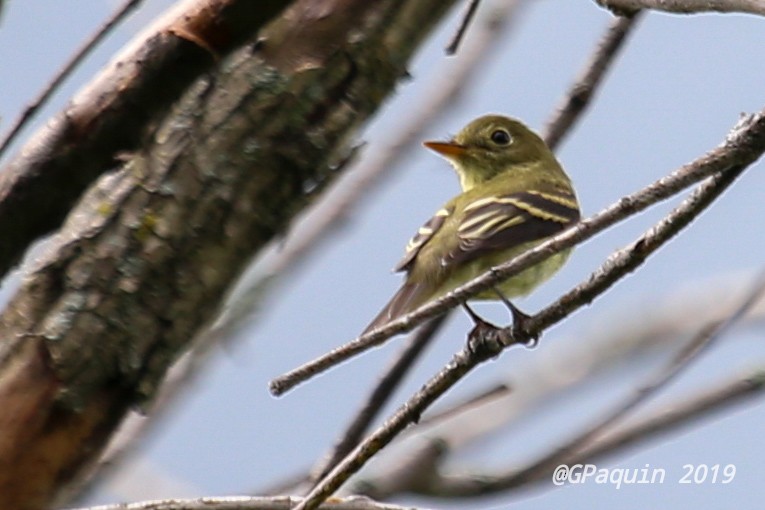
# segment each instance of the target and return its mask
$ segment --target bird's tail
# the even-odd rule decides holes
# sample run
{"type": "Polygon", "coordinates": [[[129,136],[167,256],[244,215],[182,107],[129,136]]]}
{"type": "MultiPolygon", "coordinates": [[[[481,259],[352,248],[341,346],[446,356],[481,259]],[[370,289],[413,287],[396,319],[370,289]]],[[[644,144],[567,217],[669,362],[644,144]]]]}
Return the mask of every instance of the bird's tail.
{"type": "Polygon", "coordinates": [[[362,335],[391,321],[398,318],[415,309],[429,299],[429,296],[427,292],[428,286],[422,283],[406,282],[396,293],[388,303],[364,330],[362,335]]]}

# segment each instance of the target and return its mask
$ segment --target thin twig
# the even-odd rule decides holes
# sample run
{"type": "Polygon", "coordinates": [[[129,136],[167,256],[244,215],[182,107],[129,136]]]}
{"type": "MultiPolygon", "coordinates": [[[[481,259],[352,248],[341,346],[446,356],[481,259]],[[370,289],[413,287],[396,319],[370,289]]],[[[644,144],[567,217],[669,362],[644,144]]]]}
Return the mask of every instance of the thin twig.
{"type": "Polygon", "coordinates": [[[457,104],[456,97],[469,87],[476,70],[486,60],[499,37],[507,34],[523,2],[519,0],[506,0],[492,14],[491,19],[477,25],[475,35],[456,58],[449,61],[433,75],[433,82],[424,88],[427,92],[412,102],[417,105],[416,111],[407,114],[396,130],[391,130],[389,139],[378,140],[365,147],[363,155],[349,168],[350,177],[331,189],[305,219],[292,230],[285,243],[258,263],[264,267],[239,295],[228,312],[228,320],[215,327],[223,331],[230,331],[240,326],[260,303],[265,286],[274,284],[280,275],[291,272],[327,240],[332,238],[327,234],[346,225],[353,209],[384,179],[390,179],[399,167],[402,159],[415,147],[419,145],[423,132],[439,116],[457,104]]]}
{"type": "Polygon", "coordinates": [[[703,183],[679,206],[631,245],[612,254],[603,266],[593,273],[585,283],[576,287],[533,316],[524,324],[533,335],[558,322],[583,305],[589,303],[603,293],[620,279],[642,265],[648,257],[689,224],[716,199],[741,175],[746,167],[736,167],[728,171],[714,176],[703,183]]]}
{"type": "Polygon", "coordinates": [[[457,31],[450,42],[445,49],[446,54],[451,56],[456,53],[468,27],[472,21],[479,6],[480,0],[470,0],[467,10],[463,16],[462,21],[457,31]]]}
{"type": "Polygon", "coordinates": [[[431,426],[436,424],[453,418],[471,410],[492,402],[498,399],[506,397],[512,390],[511,386],[505,383],[498,383],[491,387],[475,394],[471,395],[463,400],[452,405],[448,408],[438,412],[432,413],[418,422],[418,426],[422,427],[431,426]]]}
{"type": "Polygon", "coordinates": [[[408,343],[384,374],[370,394],[365,400],[363,407],[359,410],[344,432],[340,435],[340,439],[328,456],[319,465],[312,469],[310,478],[312,482],[324,478],[360,441],[373,421],[402,382],[404,376],[414,364],[430,343],[447,318],[446,314],[424,323],[412,336],[408,343]]]}
{"type": "Polygon", "coordinates": [[[762,295],[765,288],[765,271],[758,276],[756,283],[740,305],[724,320],[706,326],[672,358],[666,366],[635,391],[633,395],[627,399],[598,422],[583,433],[570,440],[562,447],[557,449],[528,467],[501,481],[502,485],[498,487],[504,489],[524,484],[531,480],[546,476],[556,465],[574,463],[582,451],[618,421],[657,392],[677,376],[743,317],[762,295]]]}
{"type": "Polygon", "coordinates": [[[680,14],[691,14],[707,12],[736,13],[745,13],[765,15],[765,4],[760,0],[595,0],[597,4],[617,13],[631,12],[641,9],[647,9],[680,14]]]}
{"type": "MultiPolygon", "coordinates": [[[[679,398],[648,416],[630,421],[586,445],[567,461],[568,465],[590,463],[608,456],[612,456],[626,449],[678,430],[693,421],[702,419],[735,405],[741,405],[762,397],[765,390],[765,372],[760,368],[747,375],[703,391],[696,395],[679,398]]],[[[383,499],[402,492],[414,493],[424,496],[447,498],[468,498],[495,494],[549,480],[552,469],[561,463],[556,459],[547,463],[548,469],[537,471],[536,477],[520,476],[517,468],[506,469],[498,473],[465,473],[464,469],[457,473],[440,473],[437,466],[421,478],[428,482],[392,486],[389,482],[391,475],[387,473],[378,483],[377,477],[363,480],[353,491],[383,499]]],[[[439,461],[444,462],[443,456],[439,461]]]]}
{"type": "Polygon", "coordinates": [[[737,405],[754,397],[761,397],[765,387],[765,371],[760,368],[744,376],[689,397],[683,397],[644,418],[633,421],[617,428],[612,432],[604,434],[602,438],[584,446],[579,455],[579,461],[586,461],[612,453],[617,449],[623,449],[639,441],[644,441],[660,434],[665,434],[693,420],[698,420],[732,405],[737,405]]]}
{"type": "MultiPolygon", "coordinates": [[[[437,87],[426,87],[431,91],[416,102],[422,109],[406,118],[393,139],[381,143],[388,149],[379,149],[375,146],[365,153],[361,164],[353,172],[355,178],[353,184],[331,192],[327,202],[311,213],[308,227],[300,225],[291,234],[284,245],[267,264],[266,270],[236,298],[226,313],[226,317],[201,336],[190,350],[172,367],[152,405],[151,420],[134,412],[120,429],[99,462],[99,468],[94,470],[99,478],[119,465],[128,445],[138,436],[143,435],[158,424],[157,414],[169,408],[168,403],[175,397],[177,392],[187,388],[192,383],[194,375],[200,373],[196,369],[205,359],[214,346],[230,336],[251,314],[252,308],[259,308],[267,285],[273,284],[277,275],[291,272],[329,237],[326,232],[344,225],[349,211],[380,179],[390,177],[399,160],[416,144],[422,132],[434,119],[456,102],[450,99],[459,94],[461,89],[469,85],[469,78],[478,65],[484,62],[495,42],[502,35],[506,35],[523,1],[507,0],[492,12],[491,22],[476,24],[476,32],[457,57],[449,62],[448,66],[436,73],[441,84],[437,87]]],[[[304,471],[268,493],[284,493],[278,487],[293,487],[305,481],[308,475],[304,471]]]]}
{"type": "MultiPolygon", "coordinates": [[[[631,28],[637,20],[636,16],[628,18],[621,18],[611,25],[597,47],[582,76],[572,88],[572,91],[586,90],[586,94],[576,96],[586,100],[578,102],[579,108],[571,107],[575,102],[572,98],[575,94],[570,91],[566,96],[565,107],[557,109],[549,125],[553,127],[549,133],[555,138],[547,141],[554,146],[571,127],[584,111],[584,105],[592,96],[594,91],[602,82],[602,78],[608,66],[614,59],[631,28]]],[[[372,418],[372,409],[379,409],[397,385],[391,384],[396,378],[401,378],[413,363],[413,358],[407,365],[405,370],[400,370],[397,362],[384,376],[362,409],[345,432],[341,434],[342,440],[330,455],[319,467],[312,470],[318,476],[311,476],[311,481],[323,478],[334,465],[338,462],[357,444],[372,418]],[[384,391],[388,392],[384,399],[380,393],[384,391]],[[384,390],[390,384],[391,390],[384,390]]],[[[427,336],[436,333],[436,328],[420,329],[417,332],[415,337],[399,357],[400,362],[415,357],[408,352],[421,342],[424,346],[429,340],[427,336]]],[[[453,53],[460,41],[478,6],[478,0],[474,0],[470,4],[464,17],[463,22],[450,47],[453,53]]],[[[450,410],[448,414],[460,411],[464,406],[460,405],[450,410]]],[[[505,393],[508,388],[503,385],[500,392],[505,393]]],[[[492,397],[496,396],[496,387],[491,393],[492,397]]],[[[473,399],[465,405],[475,405],[473,399]]],[[[484,400],[484,395],[478,400],[484,400]]],[[[409,141],[414,137],[408,136],[409,141]]]]}
{"type": "MultiPolygon", "coordinates": [[[[297,497],[282,496],[270,497],[258,497],[236,496],[234,497],[209,497],[194,499],[172,499],[140,502],[136,503],[110,505],[82,508],[78,510],[291,510],[302,499],[297,497]]],[[[326,510],[426,510],[377,502],[365,497],[352,497],[350,498],[337,499],[324,503],[322,508],[326,510]]]]}
{"type": "MultiPolygon", "coordinates": [[[[308,494],[295,510],[311,510],[316,508],[339,488],[349,477],[360,469],[371,457],[388,444],[405,428],[412,423],[438,398],[466,375],[473,368],[499,354],[504,346],[484,343],[484,351],[476,352],[475,347],[466,347],[454,356],[453,360],[428,382],[387,421],[366,439],[308,494]]],[[[716,176],[698,187],[695,192],[655,226],[647,232],[633,245],[632,255],[626,254],[618,258],[631,256],[643,260],[654,250],[642,254],[642,245],[651,246],[659,239],[667,240],[678,232],[675,222],[684,227],[690,223],[690,219],[698,215],[743,171],[743,166],[730,171],[731,176],[716,176]]],[[[711,337],[724,331],[748,309],[762,290],[763,274],[755,289],[741,307],[717,328],[712,328],[711,337]]],[[[611,264],[609,259],[596,274],[611,271],[625,275],[633,267],[629,264],[611,264]]],[[[651,385],[647,385],[639,394],[653,391],[651,385]]],[[[691,356],[696,352],[687,348],[683,355],[691,356]]],[[[576,307],[582,306],[585,302],[579,302],[576,307]]],[[[679,356],[681,362],[685,357],[679,356]]]]}
{"type": "Polygon", "coordinates": [[[588,107],[598,87],[632,31],[636,26],[641,16],[639,12],[629,16],[621,16],[612,21],[586,66],[578,78],[568,91],[560,105],[556,110],[556,116],[546,125],[542,136],[551,149],[555,149],[563,139],[584,110],[588,107]]]}
{"type": "Polygon", "coordinates": [[[69,60],[34,101],[26,107],[0,144],[0,160],[21,131],[41,108],[45,105],[62,84],[91,52],[96,48],[107,35],[133,11],[139,7],[143,0],[127,0],[118,11],[113,14],[69,60]]]}
{"type": "MultiPolygon", "coordinates": [[[[365,350],[381,344],[393,335],[410,330],[426,319],[439,315],[481,292],[562,250],[590,238],[609,227],[677,193],[683,189],[712,175],[737,167],[742,170],[759,158],[765,149],[765,110],[753,115],[744,117],[731,132],[721,146],[637,192],[627,196],[598,213],[562,233],[555,236],[534,248],[495,268],[439,298],[427,303],[416,310],[327,353],[273,380],[269,386],[274,395],[282,394],[298,384],[365,350]]],[[[583,304],[572,306],[573,301],[567,303],[568,308],[556,307],[547,311],[544,320],[537,319],[529,325],[536,326],[528,331],[530,337],[541,332],[536,328],[550,326],[550,320],[565,309],[569,313],[583,304]]]]}

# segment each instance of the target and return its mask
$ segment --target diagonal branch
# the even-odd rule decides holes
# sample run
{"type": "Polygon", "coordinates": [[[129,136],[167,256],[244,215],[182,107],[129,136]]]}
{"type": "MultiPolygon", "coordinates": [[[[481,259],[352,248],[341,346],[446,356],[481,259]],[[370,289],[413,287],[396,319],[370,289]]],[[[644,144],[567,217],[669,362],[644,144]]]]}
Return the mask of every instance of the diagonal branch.
{"type": "MultiPolygon", "coordinates": [[[[556,465],[575,463],[587,449],[597,445],[596,441],[617,422],[656,393],[681,373],[715,342],[731,329],[761,297],[765,288],[765,271],[759,275],[751,290],[740,305],[724,320],[704,326],[670,361],[667,365],[640,387],[632,395],[586,431],[567,441],[565,445],[540,459],[530,466],[507,477],[497,480],[497,490],[510,488],[546,476],[556,465]]],[[[599,451],[594,448],[587,455],[593,455],[599,451]]]]}
{"type": "Polygon", "coordinates": [[[457,52],[462,40],[476,13],[480,2],[480,0],[469,0],[468,6],[458,29],[450,42],[445,49],[446,55],[453,55],[457,52]]]}
{"type": "MultiPolygon", "coordinates": [[[[429,381],[378,429],[366,439],[308,494],[296,510],[312,510],[334,493],[350,476],[356,472],[374,455],[388,444],[405,428],[418,420],[421,414],[436,400],[478,365],[496,356],[508,345],[485,343],[479,352],[467,346],[454,356],[453,360],[429,381]]],[[[641,261],[654,250],[642,253],[642,246],[653,246],[666,241],[678,232],[677,223],[683,227],[689,224],[691,219],[698,215],[740,175],[744,167],[738,165],[728,172],[716,176],[699,186],[689,198],[685,200],[666,217],[646,233],[627,250],[623,250],[616,256],[608,260],[596,274],[612,272],[623,276],[633,269],[632,264],[611,263],[613,259],[629,259],[633,256],[641,261]]],[[[752,305],[762,290],[760,282],[738,311],[720,326],[708,332],[709,340],[699,340],[698,344],[702,346],[728,327],[752,305]]],[[[679,365],[686,357],[692,357],[695,351],[688,349],[684,356],[677,357],[679,365]]],[[[573,301],[568,301],[568,313],[586,302],[579,302],[572,306],[573,301]]],[[[739,134],[749,122],[743,122],[734,133],[739,134]]],[[[543,314],[538,314],[529,320],[533,321],[543,314]]],[[[644,392],[653,391],[650,384],[644,392]]],[[[728,141],[736,135],[732,134],[728,141]]],[[[600,292],[606,289],[601,287],[600,292]]]]}
{"type": "Polygon", "coordinates": [[[103,25],[70,59],[59,71],[36,99],[26,107],[20,116],[0,143],[0,160],[21,131],[41,108],[45,105],[62,84],[82,62],[104,39],[108,34],[132,12],[139,7],[143,0],[128,0],[123,6],[108,19],[103,25]]]}
{"type": "MultiPolygon", "coordinates": [[[[599,438],[577,448],[579,437],[569,441],[570,448],[557,450],[558,454],[564,452],[567,456],[545,456],[543,467],[541,461],[533,462],[534,472],[529,474],[530,467],[520,470],[515,467],[495,473],[473,473],[465,474],[463,470],[456,474],[441,473],[436,465],[431,465],[431,471],[418,479],[427,483],[407,483],[411,480],[402,480],[402,484],[390,486],[391,473],[382,473],[384,478],[366,479],[352,488],[352,492],[375,496],[379,499],[384,499],[403,492],[411,492],[425,496],[448,498],[467,498],[495,494],[547,480],[555,467],[563,463],[568,465],[590,463],[607,456],[612,456],[634,445],[647,442],[685,427],[691,422],[700,420],[728,408],[746,403],[753,404],[753,400],[762,398],[765,387],[765,372],[760,368],[746,375],[690,396],[683,396],[644,417],[639,417],[602,434],[599,438]]],[[[410,463],[416,463],[419,459],[406,459],[410,463]]],[[[437,459],[443,465],[444,457],[437,459]]]]}
{"type": "Polygon", "coordinates": [[[679,14],[691,14],[707,12],[736,13],[745,13],[765,15],[765,4],[760,0],[595,0],[597,4],[617,13],[632,12],[642,9],[648,9],[679,14]]]}
{"type": "MultiPolygon", "coordinates": [[[[411,330],[423,321],[441,314],[483,291],[562,250],[575,245],[658,202],[668,198],[685,188],[710,176],[736,168],[742,170],[757,160],[765,150],[765,110],[756,114],[742,118],[720,146],[694,161],[680,168],[643,189],[621,199],[602,211],[532,249],[497,267],[449,293],[424,305],[412,312],[327,353],[271,381],[270,387],[272,394],[279,395],[304,381],[359,353],[381,344],[394,335],[411,330]]],[[[547,311],[543,321],[538,320],[528,332],[530,338],[539,333],[538,328],[548,327],[552,318],[560,314],[562,308],[547,311]]],[[[570,307],[567,314],[576,308],[570,307]]]]}
{"type": "Polygon", "coordinates": [[[552,120],[546,125],[542,136],[551,149],[555,149],[570,131],[572,126],[590,104],[595,92],[605,77],[606,73],[637,24],[641,16],[639,12],[631,15],[618,17],[611,23],[581,75],[570,88],[552,120]]]}
{"type": "MultiPolygon", "coordinates": [[[[81,508],[72,510],[292,510],[301,498],[286,496],[264,497],[233,496],[219,498],[209,497],[194,499],[174,499],[149,501],[127,504],[106,505],[95,507],[81,508]]],[[[350,497],[331,501],[324,504],[322,508],[326,510],[426,510],[423,508],[405,507],[392,504],[380,503],[364,497],[350,497]]]]}
{"type": "Polygon", "coordinates": [[[756,397],[761,397],[765,387],[765,372],[760,368],[748,374],[690,397],[684,397],[645,417],[632,421],[605,434],[600,438],[583,447],[579,454],[580,459],[587,460],[603,456],[632,445],[639,441],[643,441],[676,429],[692,420],[698,420],[722,409],[756,397]]]}
{"type": "Polygon", "coordinates": [[[447,318],[445,314],[427,322],[413,334],[408,343],[384,374],[370,394],[365,400],[365,403],[341,435],[339,441],[326,459],[313,469],[310,477],[312,481],[323,479],[361,440],[371,424],[403,380],[403,377],[424,350],[428,346],[447,318]]]}
{"type": "Polygon", "coordinates": [[[322,0],[323,10],[307,9],[315,0],[296,0],[290,17],[281,17],[278,29],[268,29],[273,38],[256,49],[244,44],[214,75],[206,76],[185,93],[139,152],[125,155],[123,165],[99,179],[79,203],[60,232],[51,239],[0,316],[0,498],[0,508],[23,510],[46,507],[69,485],[84,475],[124,416],[143,399],[150,398],[172,362],[214,315],[226,292],[255,253],[272,242],[313,198],[310,186],[337,178],[335,161],[344,154],[347,141],[395,87],[415,49],[450,5],[442,0],[322,0]],[[278,37],[297,43],[279,48],[278,37]]]}
{"type": "Polygon", "coordinates": [[[137,149],[145,138],[150,125],[160,119],[197,78],[214,67],[221,57],[231,52],[278,15],[292,1],[288,0],[190,0],[183,3],[152,30],[138,37],[89,84],[76,95],[65,108],[29,139],[16,156],[0,169],[0,231],[4,234],[0,247],[0,277],[6,274],[33,241],[59,227],[74,203],[101,174],[114,168],[119,154],[137,149]]]}

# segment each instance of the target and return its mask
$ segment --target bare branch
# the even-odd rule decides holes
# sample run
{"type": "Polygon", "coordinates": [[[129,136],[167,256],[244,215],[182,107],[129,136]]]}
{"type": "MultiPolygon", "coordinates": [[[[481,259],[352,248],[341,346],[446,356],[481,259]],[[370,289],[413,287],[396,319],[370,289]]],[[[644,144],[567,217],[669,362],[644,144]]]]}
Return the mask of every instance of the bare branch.
{"type": "Polygon", "coordinates": [[[53,94],[90,53],[95,49],[108,34],[132,12],[139,7],[143,0],[128,0],[123,6],[108,19],[103,25],[71,58],[61,69],[37,98],[32,103],[28,105],[9,131],[0,144],[0,160],[23,128],[48,101],[53,94]]]}
{"type": "MultiPolygon", "coordinates": [[[[429,381],[390,418],[364,441],[306,496],[306,500],[300,504],[296,510],[309,510],[315,508],[338,489],[351,475],[357,471],[374,455],[389,443],[410,424],[416,422],[421,414],[438,398],[475,367],[499,354],[508,345],[497,342],[484,342],[480,351],[474,346],[467,346],[460,352],[455,355],[451,362],[429,381]]],[[[633,246],[652,246],[661,239],[665,241],[677,232],[674,222],[685,226],[717,196],[732,183],[741,172],[743,167],[735,167],[727,173],[718,175],[698,187],[694,193],[654,227],[641,237],[633,246]]],[[[752,305],[762,289],[758,285],[739,310],[724,324],[726,328],[752,305]]],[[[624,275],[629,265],[615,264],[609,270],[624,275]]],[[[535,322],[541,313],[528,319],[535,322]]],[[[718,333],[714,329],[708,336],[713,336],[718,333]]],[[[696,351],[689,350],[688,359],[696,351]]],[[[685,357],[679,357],[679,361],[685,361],[685,357]]],[[[652,391],[648,385],[646,392],[652,391]]],[[[764,272],[761,280],[765,281],[764,272]]],[[[648,249],[646,256],[652,252],[648,249]]],[[[699,344],[704,345],[700,339],[699,344]]]]}
{"type": "MultiPolygon", "coordinates": [[[[427,472],[421,471],[416,481],[385,472],[370,479],[366,478],[353,486],[351,491],[380,499],[407,492],[426,496],[448,498],[469,498],[504,492],[546,481],[555,466],[565,462],[571,465],[592,462],[607,456],[612,456],[630,447],[653,440],[688,426],[689,422],[701,420],[732,406],[738,406],[762,398],[765,387],[765,373],[761,368],[747,375],[700,392],[696,395],[679,398],[648,416],[632,420],[605,433],[565,460],[556,459],[547,463],[547,468],[534,477],[518,477],[522,471],[517,468],[511,468],[499,473],[466,472],[465,468],[456,473],[442,473],[438,466],[444,463],[445,455],[440,455],[430,464],[427,472]]],[[[422,467],[426,461],[415,458],[405,458],[404,463],[414,463],[422,467]]],[[[429,453],[424,448],[414,456],[425,456],[429,453]]]]}
{"type": "Polygon", "coordinates": [[[593,441],[582,449],[578,456],[581,462],[612,454],[616,451],[676,430],[682,426],[687,426],[689,422],[706,418],[713,413],[718,413],[727,408],[755,398],[761,398],[765,387],[765,371],[758,369],[746,375],[690,396],[679,398],[647,416],[635,419],[606,433],[599,439],[593,441]]]}
{"type": "MultiPolygon", "coordinates": [[[[479,293],[562,250],[586,240],[609,227],[677,193],[683,189],[712,175],[734,169],[742,169],[757,160],[765,149],[765,110],[741,119],[721,145],[705,155],[638,191],[621,199],[597,214],[582,221],[573,227],[490,271],[451,292],[420,307],[416,310],[327,353],[271,381],[270,388],[274,395],[282,394],[298,384],[365,350],[381,344],[393,335],[410,330],[423,321],[441,314],[479,293]]],[[[543,312],[542,319],[531,323],[537,331],[527,331],[532,336],[551,324],[551,320],[565,310],[569,313],[585,302],[568,300],[565,307],[555,306],[543,312]]],[[[588,296],[592,300],[602,289],[588,296]]]]}
{"type": "MultiPolygon", "coordinates": [[[[477,489],[473,495],[505,490],[526,484],[532,481],[544,478],[558,465],[575,463],[581,458],[586,458],[605,451],[604,444],[596,443],[613,425],[657,392],[682,372],[703,352],[729,331],[760,298],[765,288],[765,273],[763,271],[741,304],[724,320],[704,326],[695,337],[684,346],[670,362],[618,406],[586,431],[568,440],[566,444],[540,459],[528,467],[490,481],[484,480],[473,488],[477,489]]],[[[612,446],[617,446],[619,441],[625,441],[627,437],[611,436],[612,446]]],[[[459,493],[467,495],[464,486],[459,493]]]]}
{"type": "Polygon", "coordinates": [[[196,79],[219,62],[220,57],[227,54],[255,34],[287,6],[291,0],[187,0],[134,40],[89,84],[78,93],[62,111],[31,137],[14,158],[0,170],[0,231],[4,234],[0,247],[0,276],[6,274],[33,241],[59,227],[73,204],[97,177],[118,165],[117,155],[140,147],[152,122],[159,120],[196,79]]]}
{"type": "Polygon", "coordinates": [[[480,0],[469,0],[468,8],[463,16],[462,22],[450,43],[449,43],[445,49],[447,55],[453,55],[456,53],[468,27],[472,21],[479,6],[480,0]]]}
{"type": "Polygon", "coordinates": [[[595,0],[597,4],[617,13],[633,12],[642,9],[648,9],[679,14],[693,14],[707,12],[734,13],[745,13],[765,15],[765,4],[760,0],[595,0]]]}
{"type": "Polygon", "coordinates": [[[342,434],[339,441],[325,461],[313,469],[310,477],[312,481],[323,479],[359,442],[373,421],[403,380],[404,376],[430,343],[447,318],[445,314],[428,321],[414,333],[405,347],[396,358],[394,362],[385,372],[369,396],[365,399],[365,403],[342,434]]]}
{"type": "Polygon", "coordinates": [[[254,254],[275,239],[312,197],[306,185],[335,178],[334,159],[344,154],[346,141],[375,110],[401,77],[409,57],[450,5],[440,0],[388,0],[374,3],[363,0],[327,0],[320,11],[304,8],[314,0],[297,0],[295,13],[268,34],[312,43],[294,45],[283,55],[274,41],[268,59],[245,44],[216,74],[204,77],[185,93],[139,152],[126,155],[124,164],[99,180],[79,202],[60,233],[51,239],[0,316],[0,403],[0,507],[20,510],[46,507],[70,483],[83,474],[126,414],[139,400],[150,399],[169,366],[213,316],[227,290],[254,254]],[[302,67],[309,60],[315,67],[302,67]]]}
{"type": "MultiPolygon", "coordinates": [[[[238,496],[216,498],[210,497],[195,499],[173,499],[141,502],[137,503],[109,505],[76,509],[71,510],[291,510],[300,502],[302,498],[286,496],[266,497],[256,497],[238,496]]],[[[421,508],[399,506],[391,504],[379,503],[365,497],[350,497],[352,498],[337,499],[324,503],[321,509],[328,510],[426,510],[421,508]]]]}
{"type": "MultiPolygon", "coordinates": [[[[471,442],[479,441],[485,447],[488,438],[513,425],[518,418],[525,419],[548,398],[554,400],[573,398],[601,372],[611,372],[615,364],[623,366],[647,355],[647,351],[677,351],[677,346],[698,330],[698,318],[703,317],[709,323],[722,321],[735,311],[750,290],[752,277],[739,275],[722,279],[717,278],[654,298],[652,305],[642,308],[641,318],[636,320],[630,306],[611,317],[598,317],[591,321],[599,326],[571,334],[569,338],[558,338],[556,349],[545,351],[512,371],[512,392],[490,394],[482,393],[471,398],[476,405],[451,404],[445,411],[446,421],[430,413],[377,456],[375,462],[343,490],[344,493],[361,494],[381,500],[407,493],[439,497],[475,497],[490,489],[496,493],[508,490],[498,480],[515,476],[520,468],[516,462],[505,468],[486,472],[457,464],[446,471],[444,464],[454,464],[454,457],[471,442]],[[420,466],[417,477],[401,475],[413,466],[420,466]]],[[[653,439],[657,435],[670,433],[691,422],[734,405],[755,404],[765,388],[761,369],[746,376],[720,383],[691,395],[683,395],[646,417],[641,414],[615,427],[584,448],[573,462],[584,463],[607,455],[612,456],[627,447],[653,439]]],[[[744,325],[751,329],[759,327],[765,316],[765,300],[760,300],[738,324],[737,331],[744,325]]],[[[550,479],[545,477],[528,482],[538,483],[550,479]]]]}
{"type": "Polygon", "coordinates": [[[608,70],[639,20],[640,12],[629,16],[620,16],[612,22],[581,74],[566,94],[554,117],[546,126],[542,135],[550,148],[555,149],[563,139],[566,134],[570,133],[571,128],[587,107],[594,96],[594,93],[605,77],[608,70]]]}

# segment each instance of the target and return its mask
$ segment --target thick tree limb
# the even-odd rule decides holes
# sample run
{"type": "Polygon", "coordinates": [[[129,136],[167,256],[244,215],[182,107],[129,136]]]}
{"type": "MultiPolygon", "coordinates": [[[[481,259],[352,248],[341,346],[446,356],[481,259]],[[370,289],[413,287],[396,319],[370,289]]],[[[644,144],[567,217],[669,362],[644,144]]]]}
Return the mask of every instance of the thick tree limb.
{"type": "MultiPolygon", "coordinates": [[[[178,391],[188,387],[207,355],[223,338],[227,338],[256,310],[263,306],[263,298],[280,275],[290,273],[328,238],[328,231],[340,229],[354,205],[383,178],[389,178],[408,149],[417,144],[418,134],[437,114],[456,102],[452,99],[471,81],[465,79],[491,54],[491,49],[501,34],[506,34],[518,17],[519,8],[524,2],[505,0],[493,8],[487,19],[480,18],[472,29],[472,35],[456,57],[445,62],[443,69],[432,73],[440,78],[427,89],[434,89],[414,102],[422,108],[402,121],[401,132],[391,136],[395,139],[370,142],[363,152],[360,168],[353,163],[344,173],[352,173],[353,186],[332,185],[316,202],[325,203],[311,209],[308,229],[299,224],[291,227],[286,242],[278,240],[271,244],[279,244],[279,249],[258,258],[258,266],[266,266],[265,274],[257,278],[241,295],[229,297],[225,314],[215,325],[195,340],[195,346],[175,363],[166,377],[159,394],[150,405],[151,420],[133,412],[121,426],[117,438],[113,437],[94,470],[98,477],[106,476],[119,465],[122,455],[129,452],[129,445],[134,438],[144,434],[157,425],[157,412],[163,412],[178,391]]],[[[295,487],[309,476],[306,472],[266,494],[299,493],[295,487]],[[288,485],[290,491],[281,490],[288,485]]],[[[92,479],[87,482],[88,488],[98,484],[99,480],[92,479]]]]}
{"type": "Polygon", "coordinates": [[[3,408],[0,428],[0,508],[33,509],[46,507],[64,485],[83,473],[121,419],[138,398],[149,398],[178,352],[214,314],[226,290],[255,252],[284,232],[293,216],[312,200],[311,188],[336,176],[333,164],[342,154],[345,140],[379,105],[403,74],[406,62],[427,32],[449,6],[449,2],[412,0],[321,0],[300,0],[254,49],[246,46],[225,61],[216,75],[200,79],[178,102],[152,138],[117,169],[101,178],[83,199],[34,266],[0,318],[0,398],[3,408]],[[282,50],[279,45],[303,40],[313,41],[282,50]]]}
{"type": "Polygon", "coordinates": [[[114,165],[118,152],[136,150],[147,135],[149,123],[160,118],[197,77],[210,70],[220,58],[255,34],[289,4],[292,0],[187,0],[169,20],[135,42],[112,62],[91,84],[74,97],[68,106],[27,142],[17,156],[0,170],[0,231],[4,234],[0,247],[0,278],[19,260],[28,246],[36,239],[58,228],[77,199],[98,176],[114,165]]]}

